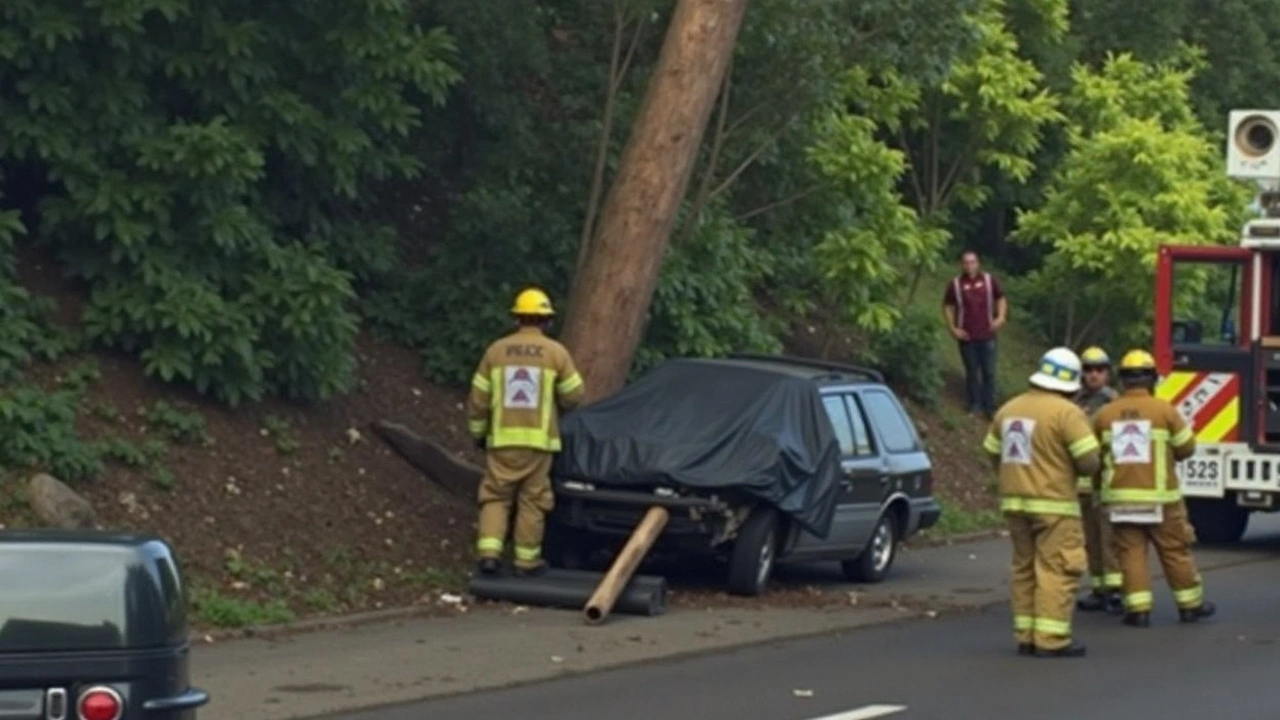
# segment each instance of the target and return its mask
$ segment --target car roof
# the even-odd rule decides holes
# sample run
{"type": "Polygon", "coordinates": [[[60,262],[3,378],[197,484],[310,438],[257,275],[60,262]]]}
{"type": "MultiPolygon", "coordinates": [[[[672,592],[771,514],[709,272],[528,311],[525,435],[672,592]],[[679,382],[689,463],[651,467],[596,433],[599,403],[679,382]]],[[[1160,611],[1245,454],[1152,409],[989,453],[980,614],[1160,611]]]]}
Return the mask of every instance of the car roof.
{"type": "Polygon", "coordinates": [[[725,358],[702,359],[700,362],[750,368],[801,378],[812,381],[822,387],[837,385],[862,384],[884,384],[883,374],[870,368],[815,359],[778,355],[732,354],[725,358]]]}

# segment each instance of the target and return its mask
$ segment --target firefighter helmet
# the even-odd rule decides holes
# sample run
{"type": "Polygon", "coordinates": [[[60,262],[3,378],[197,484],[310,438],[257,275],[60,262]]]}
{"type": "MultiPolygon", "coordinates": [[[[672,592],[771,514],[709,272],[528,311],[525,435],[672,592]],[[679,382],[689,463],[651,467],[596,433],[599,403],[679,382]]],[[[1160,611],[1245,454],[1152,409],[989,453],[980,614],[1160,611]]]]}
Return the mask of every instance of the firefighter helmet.
{"type": "Polygon", "coordinates": [[[1047,351],[1040,360],[1037,371],[1029,377],[1029,382],[1034,386],[1055,392],[1074,393],[1080,389],[1081,364],[1080,359],[1070,348],[1058,347],[1047,351]]]}
{"type": "Polygon", "coordinates": [[[1083,351],[1080,356],[1081,361],[1083,366],[1110,367],[1111,361],[1108,355],[1101,347],[1095,346],[1091,346],[1083,351]]]}
{"type": "Polygon", "coordinates": [[[1149,352],[1139,349],[1132,349],[1123,356],[1119,367],[1122,372],[1134,372],[1139,373],[1155,371],[1156,365],[1154,358],[1149,352]]]}
{"type": "Polygon", "coordinates": [[[528,288],[517,295],[511,309],[511,314],[519,316],[538,316],[547,317],[555,314],[550,300],[546,293],[537,288],[528,288]]]}

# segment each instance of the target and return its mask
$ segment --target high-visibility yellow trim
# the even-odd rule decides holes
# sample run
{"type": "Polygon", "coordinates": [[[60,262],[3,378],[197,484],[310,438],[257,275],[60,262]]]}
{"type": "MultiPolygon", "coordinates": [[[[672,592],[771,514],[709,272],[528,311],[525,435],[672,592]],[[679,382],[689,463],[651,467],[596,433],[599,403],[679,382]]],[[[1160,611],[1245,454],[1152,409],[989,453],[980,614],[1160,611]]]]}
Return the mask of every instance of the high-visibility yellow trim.
{"type": "Polygon", "coordinates": [[[1197,585],[1196,587],[1188,589],[1175,591],[1173,593],[1174,600],[1178,607],[1184,609],[1198,607],[1203,603],[1204,592],[1203,585],[1197,585]]]}
{"type": "Polygon", "coordinates": [[[1039,633],[1058,636],[1070,636],[1071,632],[1071,625],[1068,621],[1053,620],[1041,617],[1036,617],[1034,621],[1034,630],[1039,633]]]}
{"type": "Polygon", "coordinates": [[[580,373],[576,372],[557,385],[557,392],[563,394],[567,394],[575,391],[584,386],[584,381],[580,373]]]}
{"type": "Polygon", "coordinates": [[[1112,573],[1107,573],[1103,575],[1103,586],[1112,589],[1119,589],[1123,583],[1123,574],[1118,572],[1114,572],[1112,573]]]}
{"type": "Polygon", "coordinates": [[[482,557],[496,557],[500,556],[504,547],[504,541],[502,538],[488,537],[479,537],[476,546],[478,554],[482,557]]]}
{"type": "Polygon", "coordinates": [[[983,448],[988,452],[992,454],[1001,454],[1002,447],[999,439],[995,437],[992,433],[988,432],[983,441],[983,448]]]}
{"type": "Polygon", "coordinates": [[[1074,458],[1078,458],[1088,453],[1099,449],[1099,444],[1097,439],[1094,435],[1089,435],[1068,445],[1068,451],[1074,458]]]}
{"type": "MultiPolygon", "coordinates": [[[[544,367],[539,400],[539,423],[537,427],[504,427],[503,422],[503,392],[493,393],[491,407],[493,414],[493,428],[490,440],[490,446],[495,448],[517,446],[558,453],[562,446],[561,440],[550,436],[550,425],[555,406],[554,389],[556,385],[556,371],[544,367]]],[[[491,379],[493,387],[501,388],[503,380],[503,368],[493,368],[491,379]]]]}
{"type": "Polygon", "coordinates": [[[1013,619],[1013,622],[1015,630],[1024,631],[1031,630],[1034,625],[1034,618],[1030,616],[1015,615],[1013,619]]]}
{"type": "Polygon", "coordinates": [[[1153,593],[1149,591],[1140,591],[1125,595],[1124,600],[1125,609],[1132,612],[1137,612],[1150,611],[1153,604],[1153,593]]]}
{"type": "Polygon", "coordinates": [[[486,394],[491,392],[493,385],[491,381],[478,373],[473,376],[471,383],[472,387],[482,393],[486,394]]]}
{"type": "Polygon", "coordinates": [[[1077,490],[1079,494],[1092,494],[1093,488],[1093,481],[1091,477],[1087,476],[1079,476],[1077,479],[1077,490]]]}
{"type": "Polygon", "coordinates": [[[1155,387],[1155,396],[1166,401],[1171,401],[1183,392],[1200,374],[1196,372],[1172,372],[1155,387]]]}
{"type": "Polygon", "coordinates": [[[488,422],[487,420],[482,419],[478,420],[472,420],[468,421],[468,432],[474,437],[481,437],[485,435],[487,430],[488,422]]]}
{"type": "MultiPolygon", "coordinates": [[[[1211,420],[1195,434],[1196,439],[1205,442],[1222,442],[1236,428],[1239,422],[1239,397],[1236,396],[1211,420]]],[[[1175,445],[1182,444],[1175,441],[1175,445]]]]}
{"type": "Polygon", "coordinates": [[[541,556],[541,547],[529,547],[516,545],[514,549],[514,555],[515,559],[529,561],[538,560],[541,556]]]}
{"type": "Polygon", "coordinates": [[[1175,447],[1181,446],[1195,438],[1195,435],[1190,425],[1186,425],[1181,431],[1171,437],[1170,440],[1171,444],[1175,447]]]}
{"type": "Polygon", "coordinates": [[[1073,517],[1079,517],[1081,513],[1078,500],[1059,500],[1040,498],[1032,498],[1017,496],[1008,496],[1001,499],[1000,506],[1002,512],[1019,512],[1042,515],[1057,515],[1073,517]]]}

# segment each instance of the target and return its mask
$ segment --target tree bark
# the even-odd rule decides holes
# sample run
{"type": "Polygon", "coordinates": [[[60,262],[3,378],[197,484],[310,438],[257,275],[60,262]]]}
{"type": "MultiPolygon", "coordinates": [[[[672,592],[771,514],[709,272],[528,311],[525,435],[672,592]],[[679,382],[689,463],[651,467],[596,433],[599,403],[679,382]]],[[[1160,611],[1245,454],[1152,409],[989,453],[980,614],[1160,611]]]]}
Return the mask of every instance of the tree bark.
{"type": "Polygon", "coordinates": [[[574,280],[563,337],[587,381],[587,402],[615,392],[625,384],[635,350],[639,344],[663,259],[716,100],[731,59],[748,0],[678,0],[658,60],[623,153],[580,272],[574,280]]]}

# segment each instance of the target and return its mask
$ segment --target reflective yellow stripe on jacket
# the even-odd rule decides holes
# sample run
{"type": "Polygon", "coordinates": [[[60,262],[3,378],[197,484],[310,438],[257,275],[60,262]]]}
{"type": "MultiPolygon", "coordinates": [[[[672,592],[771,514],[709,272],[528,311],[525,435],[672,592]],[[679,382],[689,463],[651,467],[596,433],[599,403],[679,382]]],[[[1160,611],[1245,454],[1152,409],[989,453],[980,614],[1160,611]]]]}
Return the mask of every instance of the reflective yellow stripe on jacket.
{"type": "MultiPolygon", "coordinates": [[[[556,372],[550,368],[542,368],[543,380],[541,384],[538,410],[539,416],[539,427],[506,427],[503,422],[502,392],[492,393],[491,406],[493,414],[493,427],[489,447],[521,446],[557,453],[561,448],[561,439],[551,437],[550,428],[552,417],[555,410],[556,372]]],[[[491,370],[491,388],[501,388],[503,381],[503,368],[498,367],[491,370]]],[[[576,381],[581,384],[583,379],[579,376],[576,381]]],[[[575,378],[569,378],[567,382],[572,382],[575,378]]]]}
{"type": "MultiPolygon", "coordinates": [[[[1182,497],[1179,488],[1169,488],[1168,445],[1171,440],[1168,430],[1156,428],[1151,430],[1151,453],[1155,488],[1111,488],[1111,481],[1114,471],[1114,458],[1109,452],[1106,457],[1102,493],[1102,499],[1106,503],[1162,504],[1176,502],[1182,497]]],[[[1191,428],[1187,427],[1177,435],[1173,442],[1175,446],[1181,445],[1194,437],[1191,428]]],[[[1111,444],[1112,432],[1106,429],[1103,433],[1103,443],[1111,444]]]]}

